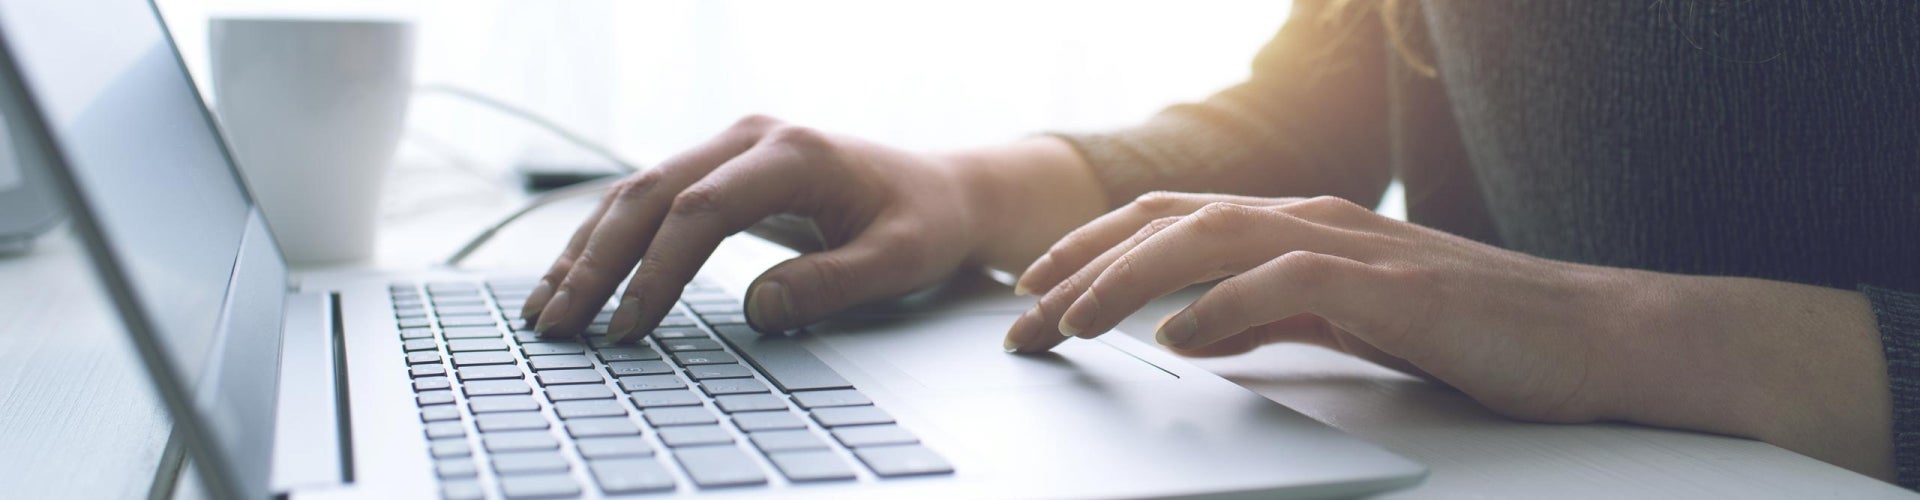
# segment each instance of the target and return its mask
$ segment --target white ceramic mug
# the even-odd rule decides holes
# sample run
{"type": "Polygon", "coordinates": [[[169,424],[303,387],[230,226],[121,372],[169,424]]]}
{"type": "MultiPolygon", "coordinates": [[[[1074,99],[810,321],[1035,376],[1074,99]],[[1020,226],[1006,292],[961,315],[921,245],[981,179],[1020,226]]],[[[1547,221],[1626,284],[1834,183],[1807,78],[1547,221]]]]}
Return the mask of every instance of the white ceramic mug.
{"type": "Polygon", "coordinates": [[[372,256],[380,193],[387,168],[401,135],[413,82],[413,25],[403,20],[365,20],[233,17],[212,19],[209,35],[215,106],[243,174],[289,263],[312,264],[359,260],[372,256]]]}

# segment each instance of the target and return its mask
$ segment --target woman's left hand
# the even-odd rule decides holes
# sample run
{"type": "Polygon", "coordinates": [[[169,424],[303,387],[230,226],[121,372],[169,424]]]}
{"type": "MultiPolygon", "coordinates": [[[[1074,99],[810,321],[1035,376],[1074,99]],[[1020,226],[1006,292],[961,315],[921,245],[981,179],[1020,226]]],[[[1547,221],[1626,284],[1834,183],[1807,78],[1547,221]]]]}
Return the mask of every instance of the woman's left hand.
{"type": "Polygon", "coordinates": [[[1155,338],[1181,355],[1230,356],[1273,342],[1314,343],[1451,385],[1499,413],[1526,420],[1557,422],[1618,420],[1752,437],[1882,478],[1892,477],[1887,370],[1875,324],[1864,296],[1853,291],[1758,279],[1680,275],[1559,262],[1510,251],[1386,217],[1339,198],[1279,199],[1153,192],[1068,234],[1029,267],[1017,285],[1020,291],[1047,290],[1034,309],[1016,321],[1005,341],[1008,351],[1044,352],[1069,336],[1091,338],[1107,331],[1152,300],[1195,283],[1225,278],[1183,310],[1163,320],[1155,338]]]}
{"type": "Polygon", "coordinates": [[[1502,413],[1532,420],[1567,422],[1594,420],[1598,415],[1593,404],[1596,332],[1609,331],[1626,282],[1616,270],[1556,262],[1497,248],[1393,219],[1339,198],[1256,198],[1207,194],[1151,193],[1068,234],[1030,267],[1018,282],[1019,291],[1048,290],[1037,306],[1014,324],[1005,341],[1009,351],[1043,352],[1070,336],[1089,338],[1102,334],[1153,299],[1199,282],[1226,278],[1185,309],[1164,320],[1155,338],[1180,354],[1203,356],[1238,354],[1272,342],[1307,342],[1336,349],[1394,368],[1447,382],[1502,413]]]}

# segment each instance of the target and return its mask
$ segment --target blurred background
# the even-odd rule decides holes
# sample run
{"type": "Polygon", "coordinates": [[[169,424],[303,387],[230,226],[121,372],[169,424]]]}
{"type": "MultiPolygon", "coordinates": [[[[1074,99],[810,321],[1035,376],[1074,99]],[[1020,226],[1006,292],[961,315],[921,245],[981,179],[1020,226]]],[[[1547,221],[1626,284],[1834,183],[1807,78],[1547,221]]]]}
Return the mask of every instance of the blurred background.
{"type": "MultiPolygon", "coordinates": [[[[1095,131],[1138,122],[1168,104],[1199,99],[1247,77],[1252,57],[1286,20],[1291,3],[1283,0],[1103,1],[1094,0],[919,2],[876,0],[753,1],[749,0],[585,0],[561,2],[442,0],[404,2],[285,0],[159,0],[159,4],[195,77],[208,87],[207,19],[220,16],[373,17],[409,19],[417,24],[416,84],[467,88],[530,109],[609,147],[634,163],[648,164],[694,144],[751,112],[912,149],[944,149],[995,143],[1046,131],[1095,131]]],[[[543,131],[494,111],[442,94],[422,94],[413,98],[405,137],[385,189],[379,263],[399,267],[427,264],[387,250],[397,244],[453,248],[486,221],[467,220],[477,206],[507,211],[526,196],[514,178],[514,165],[529,159],[593,159],[543,131]],[[434,219],[436,211],[467,213],[462,219],[434,219]],[[414,229],[434,227],[431,239],[414,229]]]]}

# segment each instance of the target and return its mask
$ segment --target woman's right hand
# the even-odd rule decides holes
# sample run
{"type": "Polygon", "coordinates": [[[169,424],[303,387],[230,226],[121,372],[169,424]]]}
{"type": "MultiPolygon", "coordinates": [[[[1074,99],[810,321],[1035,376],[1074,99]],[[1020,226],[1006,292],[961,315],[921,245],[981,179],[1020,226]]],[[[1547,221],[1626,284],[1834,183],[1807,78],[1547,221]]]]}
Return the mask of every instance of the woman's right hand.
{"type": "Polygon", "coordinates": [[[825,250],[805,254],[772,267],[753,281],[744,304],[752,327],[765,333],[800,327],[846,307],[900,295],[937,283],[968,259],[984,239],[977,201],[970,199],[970,184],[951,157],[908,152],[755,116],[744,119],[708,142],[614,184],[525,302],[523,314],[543,336],[576,336],[591,322],[624,277],[639,265],[612,318],[608,335],[617,342],[641,338],[671,311],[682,290],[724,238],[776,215],[789,214],[813,220],[825,250]]]}

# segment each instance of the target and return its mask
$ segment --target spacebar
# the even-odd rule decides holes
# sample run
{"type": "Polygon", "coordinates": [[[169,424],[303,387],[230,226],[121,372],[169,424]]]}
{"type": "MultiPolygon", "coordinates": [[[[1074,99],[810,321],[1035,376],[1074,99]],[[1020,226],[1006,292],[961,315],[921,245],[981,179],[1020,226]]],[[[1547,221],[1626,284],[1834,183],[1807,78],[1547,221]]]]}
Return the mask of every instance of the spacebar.
{"type": "Polygon", "coordinates": [[[804,390],[850,388],[851,384],[794,340],[785,336],[761,334],[744,325],[722,325],[714,328],[739,354],[764,373],[777,386],[784,392],[804,390]]]}

